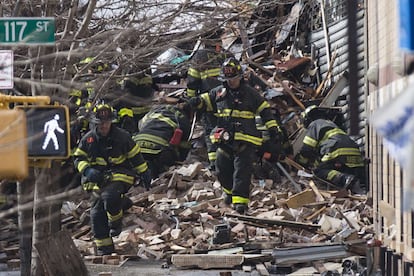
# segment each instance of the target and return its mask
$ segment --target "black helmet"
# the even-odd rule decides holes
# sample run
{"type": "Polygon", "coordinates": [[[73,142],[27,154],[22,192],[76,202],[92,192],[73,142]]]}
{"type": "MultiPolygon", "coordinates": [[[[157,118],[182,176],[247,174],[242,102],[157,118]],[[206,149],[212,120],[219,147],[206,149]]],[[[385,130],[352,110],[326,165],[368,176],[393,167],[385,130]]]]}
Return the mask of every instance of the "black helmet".
{"type": "Polygon", "coordinates": [[[223,62],[223,63],[220,74],[220,78],[223,80],[226,80],[231,79],[237,77],[241,77],[242,75],[242,68],[239,62],[236,58],[232,57],[228,58],[223,62]]]}
{"type": "Polygon", "coordinates": [[[301,115],[303,122],[304,127],[307,128],[312,121],[319,119],[325,119],[330,120],[342,128],[345,126],[343,126],[344,120],[343,115],[341,110],[337,108],[331,107],[333,108],[327,107],[319,107],[315,105],[309,105],[301,114],[301,115]]]}
{"type": "Polygon", "coordinates": [[[110,105],[106,104],[99,104],[93,109],[92,122],[95,123],[99,123],[109,121],[113,121],[115,117],[113,108],[110,105]]]}

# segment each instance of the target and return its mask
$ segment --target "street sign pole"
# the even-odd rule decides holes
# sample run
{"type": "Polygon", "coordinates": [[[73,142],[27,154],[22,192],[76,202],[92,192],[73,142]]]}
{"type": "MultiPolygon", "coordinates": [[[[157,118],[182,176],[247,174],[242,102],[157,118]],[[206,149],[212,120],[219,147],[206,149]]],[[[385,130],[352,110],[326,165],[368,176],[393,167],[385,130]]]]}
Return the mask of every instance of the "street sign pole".
{"type": "Polygon", "coordinates": [[[0,18],[0,45],[54,45],[55,41],[55,19],[52,17],[6,17],[4,18],[0,18]]]}

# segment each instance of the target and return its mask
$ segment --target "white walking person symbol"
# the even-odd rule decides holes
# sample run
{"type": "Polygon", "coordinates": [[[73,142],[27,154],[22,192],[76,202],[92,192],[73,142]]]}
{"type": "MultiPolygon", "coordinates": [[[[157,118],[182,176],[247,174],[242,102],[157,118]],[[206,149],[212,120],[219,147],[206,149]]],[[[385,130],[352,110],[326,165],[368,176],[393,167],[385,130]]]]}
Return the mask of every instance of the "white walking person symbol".
{"type": "Polygon", "coordinates": [[[55,131],[57,131],[61,133],[65,133],[63,129],[59,127],[58,122],[60,118],[58,114],[55,114],[53,119],[50,120],[45,123],[44,128],[44,133],[47,133],[43,144],[42,148],[44,151],[47,147],[51,139],[53,141],[55,150],[59,150],[59,146],[57,138],[55,131]]]}

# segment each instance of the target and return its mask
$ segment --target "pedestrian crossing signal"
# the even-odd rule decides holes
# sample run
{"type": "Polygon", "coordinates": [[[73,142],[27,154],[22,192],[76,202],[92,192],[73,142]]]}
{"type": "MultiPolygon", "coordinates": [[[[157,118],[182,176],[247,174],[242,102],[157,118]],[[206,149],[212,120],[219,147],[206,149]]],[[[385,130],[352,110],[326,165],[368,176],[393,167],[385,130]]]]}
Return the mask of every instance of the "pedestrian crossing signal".
{"type": "Polygon", "coordinates": [[[23,109],[26,115],[27,127],[28,154],[29,158],[36,159],[64,159],[68,158],[70,153],[69,126],[70,122],[68,108],[65,106],[33,106],[16,106],[16,108],[23,109]]]}

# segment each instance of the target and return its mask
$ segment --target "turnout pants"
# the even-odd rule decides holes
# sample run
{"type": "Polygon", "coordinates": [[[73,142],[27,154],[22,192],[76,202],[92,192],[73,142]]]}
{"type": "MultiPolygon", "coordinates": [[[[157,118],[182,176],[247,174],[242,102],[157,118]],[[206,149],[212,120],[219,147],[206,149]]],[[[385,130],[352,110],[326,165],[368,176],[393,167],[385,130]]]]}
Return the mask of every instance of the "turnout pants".
{"type": "Polygon", "coordinates": [[[95,194],[92,198],[92,205],[90,213],[91,215],[91,226],[95,237],[95,241],[98,248],[102,246],[107,246],[112,244],[112,240],[110,237],[110,229],[117,226],[122,223],[123,212],[122,208],[123,196],[127,189],[124,187],[128,184],[118,181],[107,183],[107,185],[101,191],[99,195],[95,194]]]}
{"type": "Polygon", "coordinates": [[[219,146],[217,153],[216,167],[217,177],[225,193],[232,196],[232,204],[238,203],[247,204],[249,201],[251,179],[253,171],[253,161],[255,157],[255,148],[253,145],[245,144],[240,144],[236,147],[226,146],[219,146]]]}

